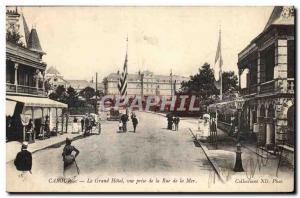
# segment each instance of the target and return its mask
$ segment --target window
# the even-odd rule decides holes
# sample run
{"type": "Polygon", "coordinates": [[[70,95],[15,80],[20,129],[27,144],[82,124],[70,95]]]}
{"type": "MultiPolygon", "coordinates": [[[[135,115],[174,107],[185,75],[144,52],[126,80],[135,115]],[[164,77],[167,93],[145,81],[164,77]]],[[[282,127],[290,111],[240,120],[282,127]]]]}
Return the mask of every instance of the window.
{"type": "Polygon", "coordinates": [[[288,74],[287,73],[288,78],[294,78],[295,76],[295,53],[294,40],[289,40],[288,43],[288,66],[287,70],[288,74]]]}
{"type": "Polygon", "coordinates": [[[261,67],[261,82],[265,82],[270,81],[274,79],[274,75],[275,57],[275,49],[274,45],[273,45],[269,47],[262,52],[261,67]]]}

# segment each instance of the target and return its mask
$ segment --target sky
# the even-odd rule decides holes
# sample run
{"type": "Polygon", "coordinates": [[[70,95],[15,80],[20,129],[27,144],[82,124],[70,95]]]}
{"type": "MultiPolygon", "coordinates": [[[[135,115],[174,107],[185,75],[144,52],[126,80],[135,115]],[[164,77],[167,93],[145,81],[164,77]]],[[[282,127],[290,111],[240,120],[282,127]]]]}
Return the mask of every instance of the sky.
{"type": "Polygon", "coordinates": [[[232,70],[237,72],[238,53],[248,45],[263,29],[274,7],[21,7],[22,11],[30,29],[33,25],[36,27],[43,50],[48,54],[43,57],[48,66],[55,66],[65,79],[82,79],[91,80],[97,71],[100,80],[109,74],[122,69],[124,62],[126,50],[126,39],[128,35],[128,73],[136,73],[140,70],[149,70],[157,74],[169,75],[171,68],[174,75],[189,76],[198,72],[198,68],[207,62],[213,67],[216,53],[220,29],[221,29],[223,66],[224,71],[232,70]]]}

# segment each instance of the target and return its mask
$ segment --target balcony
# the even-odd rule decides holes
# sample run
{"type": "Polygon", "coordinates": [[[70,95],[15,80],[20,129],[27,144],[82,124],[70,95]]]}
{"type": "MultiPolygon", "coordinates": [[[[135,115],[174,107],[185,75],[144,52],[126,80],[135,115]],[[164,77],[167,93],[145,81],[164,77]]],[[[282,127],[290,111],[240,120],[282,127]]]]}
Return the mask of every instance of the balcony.
{"type": "Polygon", "coordinates": [[[279,93],[285,93],[294,94],[295,87],[294,78],[286,78],[284,79],[274,79],[274,80],[262,83],[258,86],[260,86],[260,94],[266,93],[270,93],[274,92],[279,93]]]}
{"type": "Polygon", "coordinates": [[[6,92],[9,93],[10,93],[27,94],[39,96],[46,96],[46,92],[41,88],[31,87],[32,86],[17,85],[17,86],[13,84],[7,83],[6,84],[6,92]]]}
{"type": "Polygon", "coordinates": [[[244,95],[254,94],[257,93],[257,85],[255,84],[256,85],[251,85],[249,90],[248,86],[247,88],[245,88],[241,89],[241,94],[244,95]]]}
{"type": "Polygon", "coordinates": [[[294,78],[286,78],[284,79],[276,79],[266,82],[260,84],[252,85],[249,87],[241,89],[241,94],[245,96],[246,95],[254,94],[258,93],[257,88],[257,87],[261,87],[260,88],[259,94],[272,93],[283,93],[294,94],[295,92],[295,85],[294,78]]]}
{"type": "Polygon", "coordinates": [[[270,81],[266,82],[260,84],[260,91],[261,95],[263,93],[267,93],[274,92],[275,90],[275,80],[270,81]]]}

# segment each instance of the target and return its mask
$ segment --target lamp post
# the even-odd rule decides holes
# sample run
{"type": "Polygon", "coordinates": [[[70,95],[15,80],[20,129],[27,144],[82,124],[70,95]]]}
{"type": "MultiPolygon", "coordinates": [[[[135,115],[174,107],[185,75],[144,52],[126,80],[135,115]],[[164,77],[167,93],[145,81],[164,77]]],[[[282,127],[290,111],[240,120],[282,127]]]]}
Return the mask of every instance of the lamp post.
{"type": "Polygon", "coordinates": [[[245,101],[244,100],[242,97],[238,97],[235,101],[235,105],[238,112],[238,126],[237,139],[237,143],[236,158],[235,165],[233,170],[236,172],[243,172],[244,170],[243,168],[241,155],[242,155],[240,140],[241,122],[241,112],[245,101]]]}

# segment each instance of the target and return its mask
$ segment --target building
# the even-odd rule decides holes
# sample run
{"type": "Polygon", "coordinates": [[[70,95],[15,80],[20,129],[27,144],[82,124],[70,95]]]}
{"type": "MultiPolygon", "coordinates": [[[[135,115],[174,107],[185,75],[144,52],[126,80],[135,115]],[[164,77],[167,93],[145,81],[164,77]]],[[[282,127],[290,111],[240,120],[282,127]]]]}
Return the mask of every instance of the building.
{"type": "Polygon", "coordinates": [[[258,146],[264,150],[276,152],[278,148],[282,148],[293,153],[294,148],[295,128],[294,124],[295,84],[295,28],[294,7],[290,7],[276,6],[273,11],[263,31],[256,37],[238,55],[238,67],[240,76],[244,72],[248,71],[246,87],[241,90],[242,95],[246,98],[246,102],[244,106],[243,115],[248,131],[253,131],[257,136],[258,146]]]}
{"type": "MultiPolygon", "coordinates": [[[[162,96],[170,96],[175,94],[175,91],[179,91],[181,87],[181,82],[190,80],[189,78],[181,76],[175,75],[170,76],[166,75],[157,75],[149,71],[145,71],[139,74],[128,74],[127,78],[128,82],[127,87],[127,95],[130,96],[142,95],[145,96],[153,95],[162,96]],[[172,78],[172,83],[171,81],[172,78]]],[[[120,74],[118,73],[111,73],[105,78],[103,82],[104,86],[104,91],[105,95],[119,95],[118,85],[120,74]]]]}
{"type": "MultiPolygon", "coordinates": [[[[82,80],[67,80],[68,84],[67,83],[68,88],[70,86],[74,88],[78,93],[82,90],[87,87],[90,87],[94,89],[95,91],[96,89],[96,83],[92,81],[82,80]]],[[[97,90],[102,91],[103,93],[104,87],[103,83],[97,83],[97,90]]]]}
{"type": "Polygon", "coordinates": [[[58,128],[57,118],[62,115],[63,109],[68,107],[66,104],[60,103],[49,99],[46,94],[44,85],[45,77],[45,72],[47,65],[41,58],[46,54],[42,49],[37,32],[36,28],[33,27],[30,32],[24,16],[18,12],[17,8],[7,8],[6,15],[6,22],[7,28],[6,41],[6,128],[7,140],[28,140],[27,134],[25,134],[25,127],[29,122],[30,118],[33,122],[34,134],[29,134],[35,136],[41,133],[41,124],[46,116],[50,118],[50,127],[51,131],[54,127],[58,128]],[[24,40],[16,39],[15,35],[20,35],[24,40]]]}
{"type": "Polygon", "coordinates": [[[48,83],[49,83],[50,87],[51,90],[55,90],[58,86],[62,86],[67,87],[68,85],[68,81],[66,81],[63,77],[63,76],[55,67],[51,66],[46,71],[45,78],[48,83]]]}

